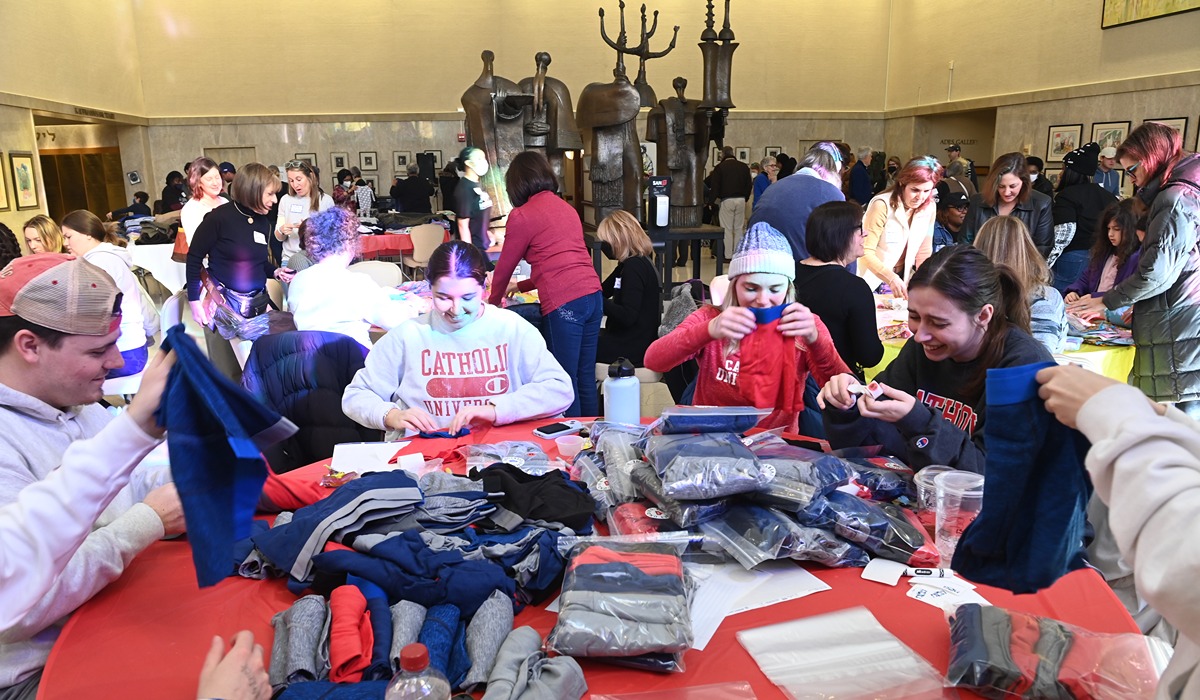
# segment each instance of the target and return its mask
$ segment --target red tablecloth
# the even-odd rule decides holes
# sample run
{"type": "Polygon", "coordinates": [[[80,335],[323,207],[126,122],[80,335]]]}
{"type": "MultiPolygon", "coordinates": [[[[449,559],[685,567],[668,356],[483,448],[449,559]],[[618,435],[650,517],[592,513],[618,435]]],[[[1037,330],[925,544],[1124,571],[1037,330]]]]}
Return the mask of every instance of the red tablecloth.
{"type": "MultiPolygon", "coordinates": [[[[230,578],[209,589],[198,589],[187,541],[158,542],[136,558],[122,577],[81,608],[67,623],[48,661],[38,697],[43,700],[89,697],[144,697],[165,700],[194,698],[198,670],[214,633],[227,638],[240,629],[250,629],[269,654],[273,638],[270,617],[296,600],[281,581],[258,581],[230,578]]],[[[782,693],[764,677],[735,637],[736,631],[861,605],[871,610],[882,625],[941,670],[947,668],[949,635],[941,610],[906,597],[906,586],[890,587],[860,579],[860,570],[827,570],[813,564],[811,571],[831,586],[833,590],[727,618],[704,652],[687,652],[685,673],[662,675],[623,669],[583,659],[582,663],[591,693],[650,691],[739,680],[749,680],[759,698],[783,698],[782,693]]],[[[1135,624],[1098,574],[1086,569],[1069,575],[1039,594],[1019,596],[980,585],[979,593],[996,605],[1051,617],[1099,632],[1137,632],[1135,624]]],[[[533,437],[530,431],[537,423],[479,430],[463,440],[414,441],[407,450],[441,451],[454,445],[516,439],[537,440],[553,455],[554,443],[533,437]]],[[[554,624],[555,614],[531,607],[517,616],[517,625],[529,624],[545,636],[554,624]]],[[[276,478],[275,497],[286,498],[288,486],[324,471],[320,463],[276,478]]]]}
{"type": "Polygon", "coordinates": [[[371,259],[381,256],[393,256],[408,255],[412,253],[414,249],[410,235],[406,233],[399,233],[395,234],[386,234],[364,235],[360,236],[361,254],[364,259],[371,259]]]}

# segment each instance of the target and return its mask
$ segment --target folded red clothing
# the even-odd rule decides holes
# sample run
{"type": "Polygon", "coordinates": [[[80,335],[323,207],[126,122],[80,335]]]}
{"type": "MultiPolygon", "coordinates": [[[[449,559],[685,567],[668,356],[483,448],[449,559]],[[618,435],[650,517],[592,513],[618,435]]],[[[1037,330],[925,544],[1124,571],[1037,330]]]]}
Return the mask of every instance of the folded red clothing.
{"type": "Polygon", "coordinates": [[[356,683],[362,679],[363,672],[370,664],[374,639],[365,597],[357,586],[345,585],[334,589],[330,596],[331,621],[330,626],[330,680],[339,683],[356,683]]]}
{"type": "Polygon", "coordinates": [[[680,557],[671,555],[639,552],[623,552],[610,550],[602,546],[591,546],[572,559],[569,568],[584,564],[622,563],[634,566],[648,575],[659,575],[668,574],[682,576],[682,563],[680,557]]]}

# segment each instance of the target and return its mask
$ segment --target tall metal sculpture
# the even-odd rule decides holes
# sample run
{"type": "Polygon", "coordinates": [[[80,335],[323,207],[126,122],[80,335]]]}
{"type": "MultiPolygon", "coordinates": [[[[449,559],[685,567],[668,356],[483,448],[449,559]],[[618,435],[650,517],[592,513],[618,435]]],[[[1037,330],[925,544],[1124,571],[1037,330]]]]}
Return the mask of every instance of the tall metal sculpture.
{"type": "Polygon", "coordinates": [[[512,208],[504,185],[504,174],[513,157],[525,148],[525,107],[532,103],[532,95],[524,94],[515,82],[493,75],[494,53],[486,49],[481,54],[483,68],[479,77],[463,94],[461,100],[465,114],[467,142],[485,152],[491,167],[481,181],[493,202],[493,216],[505,216],[512,208]]]}
{"type": "Polygon", "coordinates": [[[730,26],[730,0],[725,0],[723,28],[718,33],[715,29],[713,0],[707,0],[706,19],[706,27],[701,36],[700,48],[702,52],[704,72],[704,89],[701,105],[712,110],[711,116],[711,137],[719,146],[723,146],[724,133],[729,110],[735,107],[730,94],[732,62],[732,56],[739,44],[734,43],[735,36],[730,26]]]}
{"type": "Polygon", "coordinates": [[[677,76],[672,83],[677,96],[660,101],[648,114],[646,140],[657,143],[658,175],[668,174],[671,178],[670,213],[669,222],[672,227],[696,227],[701,225],[703,198],[703,173],[708,151],[709,125],[714,110],[697,100],[688,100],[685,96],[687,80],[677,76]]]}
{"type": "Polygon", "coordinates": [[[673,27],[673,34],[670,44],[662,51],[654,52],[649,49],[649,41],[657,31],[659,11],[653,11],[653,25],[647,29],[647,8],[644,3],[640,8],[640,43],[632,49],[628,48],[624,22],[624,12],[625,4],[622,0],[619,4],[621,20],[621,30],[617,43],[610,39],[605,32],[603,21],[604,11],[600,9],[602,37],[607,44],[618,51],[618,66],[624,73],[624,66],[620,54],[625,53],[638,56],[639,60],[638,74],[633,83],[639,93],[640,107],[654,107],[657,102],[656,94],[647,81],[646,67],[647,61],[665,56],[675,48],[679,27],[673,27]]]}
{"type": "Polygon", "coordinates": [[[575,151],[583,149],[583,141],[576,124],[570,91],[563,82],[546,75],[552,59],[548,52],[540,52],[535,55],[536,74],[520,81],[518,85],[521,91],[532,96],[532,102],[525,107],[525,150],[539,150],[547,156],[560,182],[560,191],[565,191],[562,180],[564,154],[568,151],[575,151]]]}
{"type": "Polygon", "coordinates": [[[649,40],[657,26],[657,11],[653,28],[647,29],[645,7],[642,7],[642,24],[639,44],[631,49],[625,24],[625,0],[619,0],[620,31],[615,41],[606,33],[603,7],[599,11],[601,36],[608,45],[617,51],[616,65],[613,71],[614,81],[610,83],[591,83],[581,91],[577,111],[579,126],[583,129],[590,161],[590,176],[597,223],[617,209],[624,209],[641,219],[642,178],[641,151],[636,128],[636,119],[644,97],[627,77],[623,55],[636,55],[643,61],[642,78],[644,82],[644,61],[666,54],[675,44],[675,37],[664,52],[649,51],[649,40]]]}

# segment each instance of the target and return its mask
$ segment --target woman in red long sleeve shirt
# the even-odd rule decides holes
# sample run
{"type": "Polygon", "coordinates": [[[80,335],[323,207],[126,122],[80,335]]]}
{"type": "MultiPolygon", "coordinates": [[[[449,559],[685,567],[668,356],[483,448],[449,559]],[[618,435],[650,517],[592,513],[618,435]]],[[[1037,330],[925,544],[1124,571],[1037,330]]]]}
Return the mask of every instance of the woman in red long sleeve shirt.
{"type": "Polygon", "coordinates": [[[803,404],[804,383],[811,370],[819,385],[848,369],[840,357],[823,322],[806,307],[794,301],[795,264],[787,238],[770,226],[761,222],[749,228],[730,264],[730,289],[722,308],[706,305],[690,315],[675,330],[651,344],[645,355],[645,367],[663,373],[687,360],[696,358],[700,365],[694,401],[698,405],[748,405],[775,410],[758,425],[765,428],[786,427],[795,430],[803,404]]]}
{"type": "Polygon", "coordinates": [[[566,412],[566,416],[596,416],[599,410],[595,378],[595,358],[603,307],[601,285],[583,237],[582,225],[577,212],[557,195],[558,179],[544,155],[528,150],[514,157],[506,174],[506,189],[514,207],[507,221],[504,247],[494,273],[489,303],[500,305],[507,292],[538,290],[549,349],[571,378],[576,399],[566,412]],[[531,268],[531,279],[510,285],[511,274],[521,259],[527,260],[531,268]]]}

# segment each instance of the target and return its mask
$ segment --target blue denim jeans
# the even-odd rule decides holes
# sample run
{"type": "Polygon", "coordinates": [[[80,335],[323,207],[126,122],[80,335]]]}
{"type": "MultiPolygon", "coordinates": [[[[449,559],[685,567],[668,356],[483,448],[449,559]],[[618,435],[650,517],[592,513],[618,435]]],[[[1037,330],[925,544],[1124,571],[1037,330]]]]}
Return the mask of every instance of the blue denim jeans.
{"type": "Polygon", "coordinates": [[[121,356],[125,363],[123,367],[112,370],[106,375],[106,378],[113,378],[129,376],[139,373],[144,369],[148,361],[148,351],[146,346],[121,352],[121,356]]]}
{"type": "Polygon", "coordinates": [[[600,325],[603,313],[603,295],[598,291],[566,303],[543,316],[543,326],[550,351],[569,376],[575,391],[575,400],[566,412],[566,416],[597,416],[599,409],[595,377],[595,359],[600,325]]]}
{"type": "Polygon", "coordinates": [[[1089,258],[1089,250],[1073,250],[1062,253],[1052,269],[1053,275],[1053,287],[1065,296],[1066,288],[1076,281],[1087,265],[1089,258]]]}

